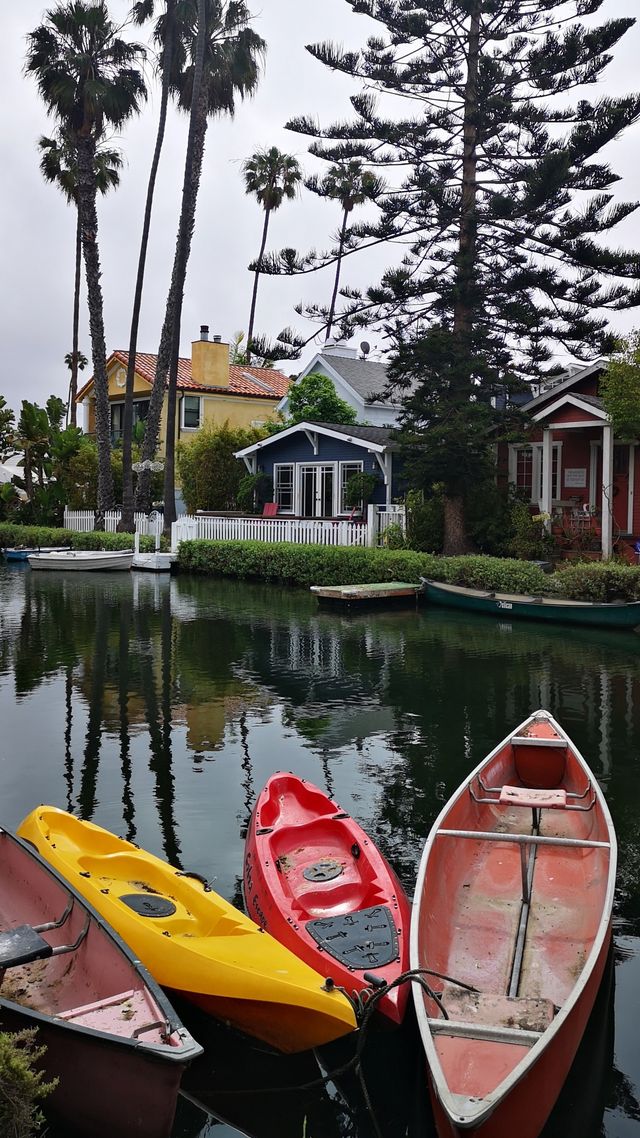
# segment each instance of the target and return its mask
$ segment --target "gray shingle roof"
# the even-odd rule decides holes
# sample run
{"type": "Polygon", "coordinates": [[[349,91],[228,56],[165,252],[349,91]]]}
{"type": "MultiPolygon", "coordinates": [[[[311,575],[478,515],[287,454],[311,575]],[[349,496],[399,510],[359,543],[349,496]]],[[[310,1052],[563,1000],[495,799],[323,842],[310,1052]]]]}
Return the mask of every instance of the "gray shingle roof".
{"type": "Polygon", "coordinates": [[[387,368],[383,363],[362,359],[346,357],[327,353],[326,357],[322,357],[323,361],[336,371],[355,392],[366,401],[373,399],[379,402],[389,403],[393,406],[399,402],[399,397],[394,396],[390,399],[384,395],[387,382],[387,368]]]}
{"type": "Polygon", "coordinates": [[[394,432],[393,428],[386,427],[370,426],[359,424],[348,425],[308,420],[309,425],[321,426],[349,437],[395,449],[399,445],[393,437],[394,432]]]}

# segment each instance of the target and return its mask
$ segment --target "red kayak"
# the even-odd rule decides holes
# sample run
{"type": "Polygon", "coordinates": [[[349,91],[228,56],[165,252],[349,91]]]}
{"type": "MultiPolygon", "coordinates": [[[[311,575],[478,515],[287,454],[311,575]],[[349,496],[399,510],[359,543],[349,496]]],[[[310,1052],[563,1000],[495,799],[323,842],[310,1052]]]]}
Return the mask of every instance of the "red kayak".
{"type": "Polygon", "coordinates": [[[596,779],[562,728],[546,711],[537,711],[503,740],[463,783],[436,820],[425,847],[418,878],[411,931],[411,966],[422,970],[430,992],[414,984],[417,1018],[425,1052],[436,1125],[440,1138],[537,1138],[565,1082],[596,997],[611,944],[611,920],[616,868],[616,842],[612,821],[596,779]]]}
{"type": "MultiPolygon", "coordinates": [[[[291,774],[278,773],[271,777],[258,798],[247,834],[244,873],[244,894],[249,915],[281,943],[355,999],[356,1004],[362,1006],[378,983],[389,984],[408,968],[409,901],[392,869],[364,831],[340,806],[312,784],[291,774]]],[[[395,1025],[402,1022],[410,985],[402,984],[378,997],[376,1010],[395,1025]]]]}

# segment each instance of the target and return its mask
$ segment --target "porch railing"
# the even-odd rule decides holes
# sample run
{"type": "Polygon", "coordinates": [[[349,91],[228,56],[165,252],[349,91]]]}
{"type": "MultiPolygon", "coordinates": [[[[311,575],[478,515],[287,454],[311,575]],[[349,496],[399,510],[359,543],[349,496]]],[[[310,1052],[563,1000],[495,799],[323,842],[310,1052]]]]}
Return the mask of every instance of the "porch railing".
{"type": "Polygon", "coordinates": [[[266,542],[270,543],[279,542],[333,546],[366,546],[369,542],[369,528],[365,523],[343,520],[270,518],[215,516],[183,516],[172,526],[172,548],[176,548],[180,541],[197,539],[212,540],[236,540],[266,542]]]}

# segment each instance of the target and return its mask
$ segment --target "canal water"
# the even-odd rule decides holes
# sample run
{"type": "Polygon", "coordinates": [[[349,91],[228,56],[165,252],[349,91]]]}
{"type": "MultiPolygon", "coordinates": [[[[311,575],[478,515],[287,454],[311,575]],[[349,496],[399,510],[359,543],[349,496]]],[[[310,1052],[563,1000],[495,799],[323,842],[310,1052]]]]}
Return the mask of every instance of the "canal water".
{"type": "MultiPolygon", "coordinates": [[[[308,592],[222,580],[130,574],[42,574],[0,564],[0,823],[14,829],[35,804],[50,802],[94,821],[183,867],[204,874],[225,897],[240,906],[244,836],[255,797],[273,770],[291,770],[331,793],[369,832],[392,863],[411,896],[422,846],[435,815],[469,770],[512,728],[539,706],[551,710],[578,745],[605,791],[621,847],[615,906],[615,949],[610,970],[568,1082],[544,1138],[627,1138],[640,1128],[640,635],[501,622],[425,608],[348,614],[321,611],[308,592]]],[[[363,1057],[364,1087],[352,1072],[334,1073],[350,1059],[352,1043],[325,1048],[322,1054],[283,1058],[182,1007],[180,1012],[207,1050],[187,1074],[173,1138],[228,1138],[241,1132],[260,1138],[420,1138],[433,1133],[412,1018],[401,1032],[370,1036],[363,1057]],[[324,1086],[313,1086],[323,1072],[334,1075],[324,1086]]]]}

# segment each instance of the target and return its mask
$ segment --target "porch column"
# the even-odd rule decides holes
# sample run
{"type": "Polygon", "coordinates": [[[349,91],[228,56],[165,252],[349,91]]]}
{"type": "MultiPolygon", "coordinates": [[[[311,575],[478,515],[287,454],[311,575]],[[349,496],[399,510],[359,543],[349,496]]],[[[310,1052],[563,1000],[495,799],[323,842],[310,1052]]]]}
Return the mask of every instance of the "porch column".
{"type": "Polygon", "coordinates": [[[603,427],[602,465],[602,554],[603,560],[610,559],[613,551],[612,534],[613,530],[612,523],[613,457],[613,427],[606,423],[603,427]]]}
{"type": "Polygon", "coordinates": [[[550,531],[551,527],[552,499],[552,433],[550,428],[546,427],[543,430],[542,473],[542,512],[549,515],[549,520],[544,523],[547,530],[550,531]]]}

